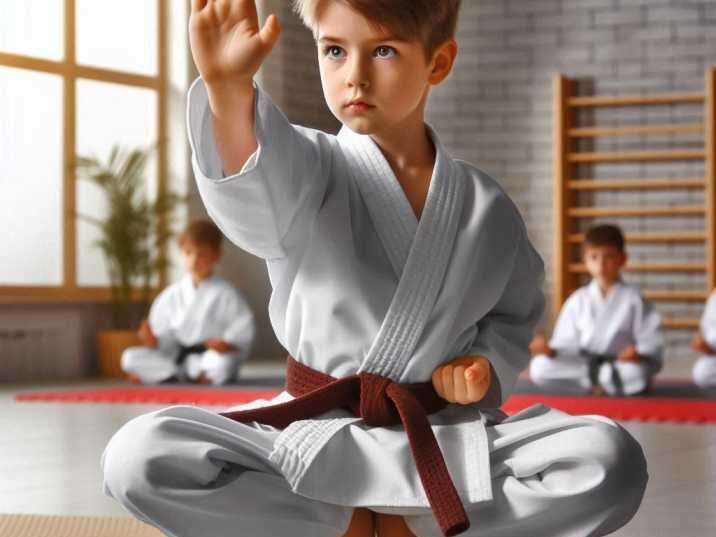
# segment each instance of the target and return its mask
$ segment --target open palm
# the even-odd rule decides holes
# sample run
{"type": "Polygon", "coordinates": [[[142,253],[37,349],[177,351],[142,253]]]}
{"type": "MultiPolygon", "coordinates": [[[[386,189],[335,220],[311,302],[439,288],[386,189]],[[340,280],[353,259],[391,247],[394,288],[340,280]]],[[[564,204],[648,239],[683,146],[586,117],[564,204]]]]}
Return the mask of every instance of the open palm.
{"type": "Polygon", "coordinates": [[[258,16],[254,0],[192,0],[191,13],[189,24],[189,34],[192,53],[197,68],[205,81],[211,83],[250,81],[277,41],[280,31],[278,20],[275,15],[269,16],[262,29],[259,27],[258,16]]]}

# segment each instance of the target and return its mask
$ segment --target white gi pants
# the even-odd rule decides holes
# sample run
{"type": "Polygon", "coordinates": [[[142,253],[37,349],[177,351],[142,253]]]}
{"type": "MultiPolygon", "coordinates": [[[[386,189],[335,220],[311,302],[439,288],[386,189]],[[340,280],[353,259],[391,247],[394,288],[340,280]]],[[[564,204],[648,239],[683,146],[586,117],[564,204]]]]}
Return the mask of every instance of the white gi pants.
{"type": "MultiPolygon", "coordinates": [[[[537,355],[530,361],[529,374],[531,381],[542,388],[560,391],[578,393],[586,393],[591,388],[588,367],[586,360],[579,357],[564,355],[549,357],[545,355],[537,355]]],[[[599,370],[599,384],[611,395],[616,394],[617,390],[612,381],[612,367],[616,367],[622,381],[624,395],[631,395],[641,392],[646,389],[657,370],[652,363],[643,361],[638,363],[628,362],[616,362],[612,364],[602,364],[599,370]]]]}
{"type": "MultiPolygon", "coordinates": [[[[267,426],[242,424],[200,408],[177,405],[135,418],[113,436],[102,457],[105,493],[117,499],[135,517],[159,528],[171,537],[340,537],[348,528],[354,508],[312,500],[292,492],[280,472],[267,460],[279,431],[267,426]]],[[[464,537],[586,537],[610,534],[630,520],[640,504],[647,482],[646,462],[640,446],[619,424],[599,416],[570,416],[538,404],[488,429],[493,500],[464,505],[472,524],[464,537]]],[[[438,537],[442,535],[429,508],[370,507],[375,511],[402,515],[417,537],[438,537]]],[[[326,475],[326,486],[339,475],[326,475]]]]}
{"type": "Polygon", "coordinates": [[[703,355],[695,362],[692,372],[693,380],[696,385],[702,388],[712,388],[716,387],[716,355],[703,355]]]}
{"type": "Polygon", "coordinates": [[[234,353],[220,353],[210,349],[202,353],[188,354],[181,369],[175,363],[176,353],[145,347],[131,347],[125,350],[121,358],[121,368],[126,373],[136,375],[145,384],[156,384],[175,376],[185,376],[193,380],[199,377],[204,372],[208,380],[215,385],[223,384],[235,379],[240,365],[240,357],[234,353]]]}

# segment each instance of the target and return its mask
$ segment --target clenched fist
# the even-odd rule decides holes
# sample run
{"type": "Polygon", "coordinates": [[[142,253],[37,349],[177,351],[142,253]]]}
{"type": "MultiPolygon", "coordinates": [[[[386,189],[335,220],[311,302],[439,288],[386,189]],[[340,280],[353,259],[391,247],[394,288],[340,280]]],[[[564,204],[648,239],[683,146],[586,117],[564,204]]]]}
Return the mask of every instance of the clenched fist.
{"type": "Polygon", "coordinates": [[[451,403],[467,404],[479,402],[485,397],[490,386],[491,378],[490,362],[487,358],[480,356],[462,356],[435,369],[432,375],[433,386],[438,394],[444,399],[451,403]]]}
{"type": "Polygon", "coordinates": [[[621,362],[638,362],[642,360],[642,358],[639,354],[636,347],[634,345],[630,345],[618,353],[617,359],[621,362]]]}
{"type": "Polygon", "coordinates": [[[220,338],[211,338],[205,342],[205,346],[209,349],[213,350],[217,352],[224,353],[234,350],[234,346],[230,343],[220,338]]]}
{"type": "Polygon", "coordinates": [[[142,321],[137,333],[140,340],[143,345],[148,347],[155,348],[158,342],[157,339],[152,330],[148,320],[146,319],[142,321]]]}
{"type": "Polygon", "coordinates": [[[260,29],[254,0],[192,0],[189,28],[190,45],[195,63],[202,77],[207,84],[230,85],[238,82],[251,84],[252,78],[277,41],[280,31],[278,20],[275,15],[270,15],[260,29]]]}
{"type": "Polygon", "coordinates": [[[700,333],[695,336],[690,345],[692,349],[698,352],[708,354],[713,354],[715,350],[711,348],[700,333]]]}

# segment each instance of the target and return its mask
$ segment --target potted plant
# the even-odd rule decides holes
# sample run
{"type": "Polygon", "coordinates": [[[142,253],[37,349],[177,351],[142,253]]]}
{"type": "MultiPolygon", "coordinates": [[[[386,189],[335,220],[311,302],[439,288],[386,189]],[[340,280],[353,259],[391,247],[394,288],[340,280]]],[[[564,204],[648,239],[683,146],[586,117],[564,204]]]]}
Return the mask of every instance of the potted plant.
{"type": "Polygon", "coordinates": [[[187,199],[170,191],[159,192],[153,201],[147,198],[144,176],[145,168],[153,148],[138,148],[128,149],[114,145],[106,162],[94,157],[76,156],[77,179],[88,181],[99,187],[106,197],[108,210],[105,218],[99,219],[78,213],[78,217],[97,227],[101,233],[95,244],[103,253],[110,279],[113,330],[101,331],[97,336],[100,371],[103,376],[122,376],[119,360],[125,347],[139,344],[136,332],[140,322],[147,314],[152,293],[152,285],[169,265],[166,253],[166,246],[173,235],[172,216],[175,208],[187,199]],[[135,296],[139,287],[139,298],[135,296]]]}

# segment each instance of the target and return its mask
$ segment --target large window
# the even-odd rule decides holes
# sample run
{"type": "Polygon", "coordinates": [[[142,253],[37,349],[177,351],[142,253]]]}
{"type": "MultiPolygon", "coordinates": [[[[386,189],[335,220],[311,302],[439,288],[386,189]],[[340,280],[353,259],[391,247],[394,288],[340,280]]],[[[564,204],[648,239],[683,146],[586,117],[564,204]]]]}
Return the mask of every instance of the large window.
{"type": "MultiPolygon", "coordinates": [[[[76,217],[77,212],[101,218],[106,210],[101,192],[86,181],[76,181],[72,167],[76,154],[106,157],[114,143],[132,147],[157,145],[147,172],[147,191],[150,196],[168,185],[172,174],[168,142],[169,108],[171,89],[169,57],[169,3],[179,32],[185,33],[186,0],[0,0],[0,223],[0,300],[107,300],[109,280],[101,253],[94,245],[98,230],[76,217]]],[[[159,284],[166,283],[167,274],[161,276],[159,284]]]]}

